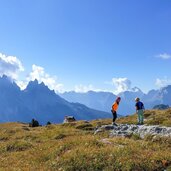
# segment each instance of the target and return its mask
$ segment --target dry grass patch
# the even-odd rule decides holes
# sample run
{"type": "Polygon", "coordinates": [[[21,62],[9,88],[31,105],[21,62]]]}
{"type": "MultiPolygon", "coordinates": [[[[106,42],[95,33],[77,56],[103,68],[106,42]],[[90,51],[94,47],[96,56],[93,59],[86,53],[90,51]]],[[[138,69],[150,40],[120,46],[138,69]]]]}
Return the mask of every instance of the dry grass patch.
{"type": "MultiPolygon", "coordinates": [[[[144,121],[144,123],[148,125],[156,125],[167,126],[171,126],[171,109],[167,109],[165,110],[146,110],[144,114],[145,123],[144,121]]],[[[117,119],[118,124],[119,123],[126,124],[136,124],[137,122],[137,114],[135,114],[133,115],[120,118],[117,119]]]]}
{"type": "Polygon", "coordinates": [[[7,144],[6,149],[7,152],[19,151],[23,151],[28,149],[32,147],[32,144],[26,141],[17,141],[7,144]]]}

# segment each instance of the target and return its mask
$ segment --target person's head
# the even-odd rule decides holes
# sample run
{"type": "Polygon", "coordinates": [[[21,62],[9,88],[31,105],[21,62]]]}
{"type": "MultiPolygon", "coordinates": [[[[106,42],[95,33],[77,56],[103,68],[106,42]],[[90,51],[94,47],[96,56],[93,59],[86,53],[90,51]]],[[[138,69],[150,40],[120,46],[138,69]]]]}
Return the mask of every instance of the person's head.
{"type": "Polygon", "coordinates": [[[116,102],[120,103],[119,102],[121,101],[121,97],[117,97],[116,102]]]}
{"type": "Polygon", "coordinates": [[[140,98],[136,97],[135,100],[137,102],[141,101],[140,100],[140,98]]]}

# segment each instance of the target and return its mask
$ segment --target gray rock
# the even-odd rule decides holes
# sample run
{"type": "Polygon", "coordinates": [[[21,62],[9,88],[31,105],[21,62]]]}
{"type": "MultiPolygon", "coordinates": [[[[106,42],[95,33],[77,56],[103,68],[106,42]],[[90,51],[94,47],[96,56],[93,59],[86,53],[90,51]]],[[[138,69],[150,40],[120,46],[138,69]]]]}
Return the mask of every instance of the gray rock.
{"type": "Polygon", "coordinates": [[[121,124],[117,126],[109,125],[104,125],[98,128],[95,132],[95,134],[100,133],[98,132],[110,131],[110,136],[112,137],[116,136],[127,137],[131,136],[133,134],[137,134],[142,138],[143,138],[147,135],[158,136],[167,136],[171,137],[171,127],[162,127],[157,125],[153,126],[141,125],[142,126],[134,125],[121,124]]]}
{"type": "Polygon", "coordinates": [[[76,121],[77,120],[73,117],[75,116],[65,116],[63,123],[68,123],[76,121]]]}

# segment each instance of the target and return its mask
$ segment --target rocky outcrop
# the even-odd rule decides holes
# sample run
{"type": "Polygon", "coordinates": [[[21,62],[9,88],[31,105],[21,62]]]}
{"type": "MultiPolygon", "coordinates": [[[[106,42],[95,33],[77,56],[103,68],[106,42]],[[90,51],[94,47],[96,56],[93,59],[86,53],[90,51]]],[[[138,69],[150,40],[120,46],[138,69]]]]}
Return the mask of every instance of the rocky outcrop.
{"type": "Polygon", "coordinates": [[[161,137],[167,136],[171,137],[171,127],[166,127],[156,126],[138,125],[133,125],[121,124],[117,126],[109,125],[104,125],[98,128],[95,132],[95,134],[98,134],[99,132],[108,131],[110,132],[110,136],[112,137],[116,136],[127,137],[131,136],[133,134],[139,135],[142,139],[143,138],[147,135],[149,135],[156,136],[154,135],[163,136],[161,137]]]}
{"type": "Polygon", "coordinates": [[[74,122],[77,120],[73,117],[75,116],[65,116],[63,123],[67,123],[74,122]]]}

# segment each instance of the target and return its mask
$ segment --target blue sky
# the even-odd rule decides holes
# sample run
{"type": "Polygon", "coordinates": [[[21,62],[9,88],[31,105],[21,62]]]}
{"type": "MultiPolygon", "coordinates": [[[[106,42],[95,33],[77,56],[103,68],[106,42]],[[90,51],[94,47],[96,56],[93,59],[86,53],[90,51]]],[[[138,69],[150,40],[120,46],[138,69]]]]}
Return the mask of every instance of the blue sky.
{"type": "Polygon", "coordinates": [[[136,86],[146,92],[151,89],[158,88],[171,83],[171,0],[145,0],[141,1],[133,0],[23,0],[0,0],[0,55],[0,75],[5,74],[13,76],[18,82],[22,86],[31,80],[37,77],[39,81],[43,81],[53,89],[85,91],[90,89],[97,90],[107,90],[117,92],[136,86]],[[16,57],[14,61],[8,56],[16,57]],[[16,66],[13,69],[12,65],[16,66]]]}

